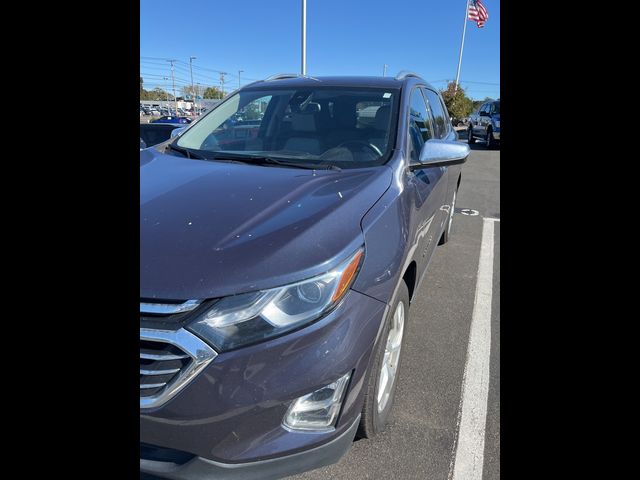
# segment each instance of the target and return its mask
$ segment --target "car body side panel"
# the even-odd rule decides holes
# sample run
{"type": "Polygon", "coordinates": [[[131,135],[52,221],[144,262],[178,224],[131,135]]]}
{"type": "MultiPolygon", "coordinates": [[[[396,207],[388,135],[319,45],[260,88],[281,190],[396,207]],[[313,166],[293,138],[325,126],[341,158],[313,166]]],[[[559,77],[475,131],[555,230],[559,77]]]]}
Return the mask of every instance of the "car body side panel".
{"type": "MultiPolygon", "coordinates": [[[[386,303],[390,302],[404,273],[412,261],[416,262],[416,274],[417,280],[423,276],[443,230],[443,219],[447,218],[443,208],[450,199],[449,184],[450,176],[446,168],[434,167],[411,172],[408,167],[408,161],[405,157],[408,142],[407,136],[398,134],[395,154],[387,164],[393,170],[393,180],[390,187],[362,220],[362,227],[365,239],[366,256],[361,271],[353,286],[354,289],[386,303]]],[[[409,98],[402,98],[398,128],[399,132],[407,132],[409,98]]],[[[403,97],[410,95],[411,90],[410,85],[403,89],[403,97]]]]}

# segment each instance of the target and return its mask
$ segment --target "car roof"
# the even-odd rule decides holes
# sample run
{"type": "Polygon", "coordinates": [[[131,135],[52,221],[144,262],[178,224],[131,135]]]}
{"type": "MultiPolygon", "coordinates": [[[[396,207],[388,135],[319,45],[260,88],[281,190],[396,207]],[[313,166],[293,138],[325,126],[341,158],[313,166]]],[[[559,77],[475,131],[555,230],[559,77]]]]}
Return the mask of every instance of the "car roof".
{"type": "MultiPolygon", "coordinates": [[[[329,76],[307,77],[298,76],[298,77],[269,80],[269,79],[258,81],[244,87],[243,90],[248,90],[254,88],[263,88],[267,86],[298,88],[308,86],[331,86],[354,87],[372,87],[391,88],[396,89],[401,88],[406,79],[398,80],[394,77],[370,76],[329,76]]],[[[408,79],[417,77],[405,77],[408,79]]]]}

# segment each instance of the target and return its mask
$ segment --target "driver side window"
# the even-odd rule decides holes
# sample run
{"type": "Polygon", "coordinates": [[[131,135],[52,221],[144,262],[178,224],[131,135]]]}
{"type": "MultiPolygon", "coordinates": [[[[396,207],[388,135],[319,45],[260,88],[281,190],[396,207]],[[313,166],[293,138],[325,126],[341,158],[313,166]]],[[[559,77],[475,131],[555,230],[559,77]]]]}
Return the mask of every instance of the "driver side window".
{"type": "Polygon", "coordinates": [[[410,101],[409,126],[409,157],[411,161],[418,161],[422,147],[426,141],[433,137],[426,105],[422,94],[419,88],[414,88],[410,101]]]}

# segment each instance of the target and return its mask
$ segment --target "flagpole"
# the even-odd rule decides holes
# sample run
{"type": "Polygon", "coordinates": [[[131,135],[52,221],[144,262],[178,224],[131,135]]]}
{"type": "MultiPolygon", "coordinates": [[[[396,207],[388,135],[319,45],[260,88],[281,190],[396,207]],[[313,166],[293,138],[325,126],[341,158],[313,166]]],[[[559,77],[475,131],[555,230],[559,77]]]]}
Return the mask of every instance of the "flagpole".
{"type": "Polygon", "coordinates": [[[468,12],[469,0],[467,0],[466,3],[464,23],[461,43],[459,55],[459,59],[457,69],[455,84],[454,93],[457,92],[459,81],[459,77],[460,73],[462,56],[463,52],[466,29],[466,26],[468,22],[468,12]]]}

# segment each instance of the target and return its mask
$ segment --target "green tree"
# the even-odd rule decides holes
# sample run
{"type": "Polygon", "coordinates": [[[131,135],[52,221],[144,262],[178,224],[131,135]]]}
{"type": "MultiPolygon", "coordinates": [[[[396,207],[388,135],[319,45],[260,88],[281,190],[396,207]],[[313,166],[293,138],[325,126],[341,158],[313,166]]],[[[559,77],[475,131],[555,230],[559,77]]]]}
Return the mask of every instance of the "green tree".
{"type": "Polygon", "coordinates": [[[455,82],[449,82],[446,89],[440,91],[450,116],[455,119],[461,119],[472,113],[473,109],[473,101],[466,95],[465,91],[462,87],[458,86],[457,91],[455,87],[455,82]]]}
{"type": "Polygon", "coordinates": [[[219,99],[223,98],[222,93],[222,92],[219,88],[215,87],[207,87],[205,91],[204,90],[203,98],[206,99],[219,99]]]}

